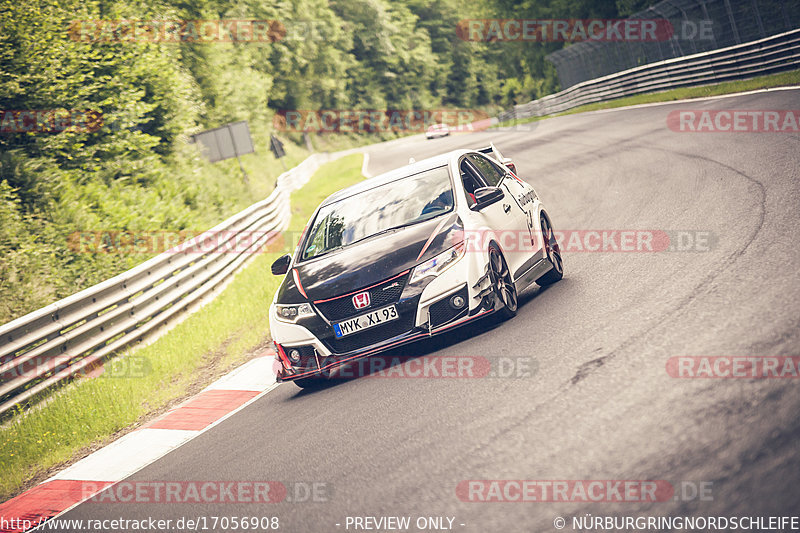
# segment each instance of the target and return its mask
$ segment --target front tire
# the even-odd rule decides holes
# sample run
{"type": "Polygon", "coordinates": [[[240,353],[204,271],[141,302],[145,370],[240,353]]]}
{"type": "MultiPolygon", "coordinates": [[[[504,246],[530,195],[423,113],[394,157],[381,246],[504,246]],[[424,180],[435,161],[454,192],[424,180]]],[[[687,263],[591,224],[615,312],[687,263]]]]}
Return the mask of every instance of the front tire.
{"type": "Polygon", "coordinates": [[[561,256],[560,249],[551,225],[547,219],[543,216],[540,221],[546,254],[553,268],[535,281],[539,286],[546,286],[555,283],[563,278],[563,262],[561,256]]]}
{"type": "Polygon", "coordinates": [[[489,247],[489,277],[493,287],[493,291],[495,295],[496,306],[500,306],[496,311],[504,321],[516,316],[518,305],[517,293],[516,288],[511,278],[510,271],[504,258],[498,248],[493,245],[489,247]]]}

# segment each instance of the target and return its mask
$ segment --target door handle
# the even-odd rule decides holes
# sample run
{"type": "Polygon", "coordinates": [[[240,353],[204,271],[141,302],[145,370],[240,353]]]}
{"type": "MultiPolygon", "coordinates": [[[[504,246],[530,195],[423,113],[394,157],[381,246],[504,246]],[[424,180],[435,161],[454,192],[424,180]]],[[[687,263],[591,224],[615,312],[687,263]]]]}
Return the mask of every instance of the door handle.
{"type": "Polygon", "coordinates": [[[503,208],[505,213],[507,213],[511,210],[511,206],[508,204],[503,204],[503,208]]]}

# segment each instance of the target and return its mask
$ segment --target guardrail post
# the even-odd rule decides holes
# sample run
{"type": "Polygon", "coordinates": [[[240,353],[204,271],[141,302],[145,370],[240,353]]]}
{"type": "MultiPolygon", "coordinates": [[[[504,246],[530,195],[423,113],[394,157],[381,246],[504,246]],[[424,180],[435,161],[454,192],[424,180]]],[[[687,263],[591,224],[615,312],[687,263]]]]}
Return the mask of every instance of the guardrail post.
{"type": "Polygon", "coordinates": [[[738,31],[734,15],[730,4],[730,0],[724,0],[724,4],[734,38],[736,44],[741,44],[741,40],[738,31]]]}

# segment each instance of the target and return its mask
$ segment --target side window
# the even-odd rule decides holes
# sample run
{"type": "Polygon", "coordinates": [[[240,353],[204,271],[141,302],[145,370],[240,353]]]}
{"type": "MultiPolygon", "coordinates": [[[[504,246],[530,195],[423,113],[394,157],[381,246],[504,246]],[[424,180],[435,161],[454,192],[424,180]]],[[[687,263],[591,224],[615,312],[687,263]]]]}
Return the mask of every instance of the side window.
{"type": "Polygon", "coordinates": [[[487,159],[481,156],[475,155],[470,155],[469,158],[471,162],[473,162],[483,176],[488,185],[493,186],[498,186],[503,179],[505,174],[499,168],[494,165],[487,159]]]}
{"type": "Polygon", "coordinates": [[[496,172],[500,173],[501,176],[504,177],[508,176],[508,171],[498,164],[493,161],[490,161],[490,164],[494,167],[496,172]]]}

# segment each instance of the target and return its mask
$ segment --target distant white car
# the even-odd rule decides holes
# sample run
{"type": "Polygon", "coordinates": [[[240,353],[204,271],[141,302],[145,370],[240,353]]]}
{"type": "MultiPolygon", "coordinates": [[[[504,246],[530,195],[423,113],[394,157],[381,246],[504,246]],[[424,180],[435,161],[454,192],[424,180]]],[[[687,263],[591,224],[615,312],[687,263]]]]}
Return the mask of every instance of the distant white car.
{"type": "Polygon", "coordinates": [[[450,132],[449,128],[446,124],[443,123],[439,124],[434,124],[428,127],[426,134],[426,139],[432,139],[438,137],[442,137],[449,136],[450,132]]]}

